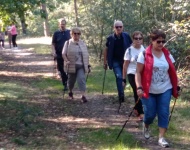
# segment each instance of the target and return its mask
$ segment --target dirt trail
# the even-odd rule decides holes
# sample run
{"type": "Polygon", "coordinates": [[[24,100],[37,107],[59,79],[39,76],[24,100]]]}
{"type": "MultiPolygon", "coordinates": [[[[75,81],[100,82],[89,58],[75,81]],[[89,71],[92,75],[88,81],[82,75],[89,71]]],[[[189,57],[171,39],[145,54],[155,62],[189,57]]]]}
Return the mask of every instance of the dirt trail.
{"type": "MultiPolygon", "coordinates": [[[[122,126],[126,119],[133,106],[133,102],[132,98],[126,99],[126,102],[122,104],[120,114],[117,113],[118,105],[117,103],[112,103],[117,100],[112,97],[98,93],[88,93],[88,98],[89,102],[85,104],[81,104],[78,96],[76,93],[76,99],[72,101],[62,99],[62,91],[57,91],[54,89],[48,89],[43,91],[39,91],[40,99],[35,100],[38,95],[34,95],[30,97],[31,102],[35,102],[39,103],[44,113],[43,118],[45,123],[47,123],[47,132],[50,132],[55,129],[58,133],[58,137],[64,139],[62,140],[67,142],[66,149],[92,149],[82,143],[76,142],[74,137],[78,135],[77,129],[83,127],[90,127],[94,126],[97,127],[118,126],[122,127],[122,126]],[[51,99],[46,96],[42,96],[48,93],[51,94],[56,93],[61,96],[55,100],[51,99]]],[[[19,49],[17,50],[0,50],[0,58],[3,60],[0,64],[0,75],[1,81],[9,81],[14,80],[23,81],[23,85],[30,84],[33,80],[37,81],[44,77],[53,77],[53,63],[51,55],[41,55],[33,53],[31,50],[25,49],[19,49]]],[[[157,138],[153,137],[148,141],[143,138],[141,132],[141,124],[136,117],[132,116],[127,124],[125,129],[129,132],[134,134],[135,138],[141,143],[143,147],[152,150],[156,150],[161,149],[157,144],[157,138]]],[[[0,137],[3,137],[0,141],[0,148],[3,147],[7,149],[11,149],[12,147],[16,147],[10,140],[10,135],[3,135],[3,133],[0,133],[0,137]]],[[[174,148],[168,148],[169,150],[174,148]]],[[[116,138],[116,134],[114,138],[116,138]]]]}

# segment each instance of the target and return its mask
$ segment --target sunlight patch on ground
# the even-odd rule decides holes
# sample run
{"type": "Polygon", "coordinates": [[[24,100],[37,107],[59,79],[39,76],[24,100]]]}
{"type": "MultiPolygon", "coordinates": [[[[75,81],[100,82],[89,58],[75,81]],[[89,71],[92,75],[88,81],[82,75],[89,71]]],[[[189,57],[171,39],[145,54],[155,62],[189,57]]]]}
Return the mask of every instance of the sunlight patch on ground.
{"type": "Polygon", "coordinates": [[[75,123],[86,125],[93,125],[91,124],[95,125],[97,125],[93,127],[95,128],[99,128],[102,127],[100,128],[105,127],[110,127],[105,123],[104,123],[97,121],[96,117],[95,119],[80,118],[76,118],[72,116],[68,116],[66,117],[61,117],[54,119],[43,119],[43,120],[55,122],[60,123],[64,123],[77,124],[75,123]]]}
{"type": "Polygon", "coordinates": [[[0,74],[1,75],[12,77],[15,76],[16,77],[20,76],[18,77],[34,77],[41,76],[48,77],[52,77],[52,72],[48,73],[40,72],[42,73],[37,73],[31,72],[33,73],[29,72],[31,73],[27,72],[17,72],[5,71],[1,71],[0,74]]]}
{"type": "Polygon", "coordinates": [[[17,43],[20,44],[24,43],[25,44],[42,44],[51,45],[51,42],[52,38],[50,37],[37,37],[33,38],[26,38],[18,40],[17,43]]]}
{"type": "MultiPolygon", "coordinates": [[[[15,64],[9,65],[12,66],[20,66],[18,65],[23,66],[33,66],[31,65],[40,66],[48,66],[46,67],[50,68],[48,67],[52,65],[52,61],[48,60],[50,61],[35,62],[22,62],[15,64]]],[[[52,66],[51,68],[53,68],[52,66]]],[[[42,71],[43,71],[43,70],[42,69],[42,71]]]]}
{"type": "Polygon", "coordinates": [[[18,53],[14,55],[18,55],[16,56],[14,57],[19,58],[21,56],[28,56],[33,54],[31,53],[20,53],[18,54],[18,53]]]}

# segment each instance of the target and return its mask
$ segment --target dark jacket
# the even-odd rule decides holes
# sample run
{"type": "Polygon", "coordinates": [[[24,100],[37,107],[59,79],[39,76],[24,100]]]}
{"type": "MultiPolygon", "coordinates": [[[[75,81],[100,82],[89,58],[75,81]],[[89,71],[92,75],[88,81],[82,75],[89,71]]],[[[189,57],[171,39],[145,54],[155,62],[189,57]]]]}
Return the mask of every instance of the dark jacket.
{"type": "MultiPolygon", "coordinates": [[[[114,33],[110,35],[107,39],[106,45],[108,49],[107,56],[107,60],[109,68],[109,69],[113,69],[113,60],[114,46],[115,40],[116,40],[114,36],[114,33]]],[[[122,32],[123,42],[123,47],[125,52],[127,48],[131,46],[130,45],[132,44],[132,41],[128,33],[124,32],[122,32]]]]}
{"type": "Polygon", "coordinates": [[[58,57],[62,57],[62,50],[65,42],[70,39],[70,30],[60,31],[62,30],[56,30],[58,31],[54,32],[52,39],[52,43],[54,44],[56,53],[58,57]]]}

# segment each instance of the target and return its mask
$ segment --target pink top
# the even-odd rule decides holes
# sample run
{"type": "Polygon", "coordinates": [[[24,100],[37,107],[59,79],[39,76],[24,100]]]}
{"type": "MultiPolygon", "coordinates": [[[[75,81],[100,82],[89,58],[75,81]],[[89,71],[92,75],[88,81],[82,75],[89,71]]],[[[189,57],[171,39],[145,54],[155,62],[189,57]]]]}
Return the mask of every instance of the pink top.
{"type": "Polygon", "coordinates": [[[11,33],[12,35],[16,35],[17,34],[17,30],[15,25],[12,25],[11,29],[11,33]]]}

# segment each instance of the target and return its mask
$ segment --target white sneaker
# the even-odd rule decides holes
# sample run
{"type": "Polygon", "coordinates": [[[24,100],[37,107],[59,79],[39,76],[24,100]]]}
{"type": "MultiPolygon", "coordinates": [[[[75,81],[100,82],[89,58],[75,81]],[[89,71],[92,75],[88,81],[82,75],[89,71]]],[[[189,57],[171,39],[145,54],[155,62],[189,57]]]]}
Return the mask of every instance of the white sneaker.
{"type": "Polygon", "coordinates": [[[161,147],[165,147],[163,148],[169,147],[169,143],[164,139],[166,138],[161,137],[163,138],[159,138],[158,143],[161,147]]]}
{"type": "Polygon", "coordinates": [[[143,124],[143,134],[146,139],[149,139],[150,137],[150,132],[149,128],[146,128],[144,121],[143,124]]]}

